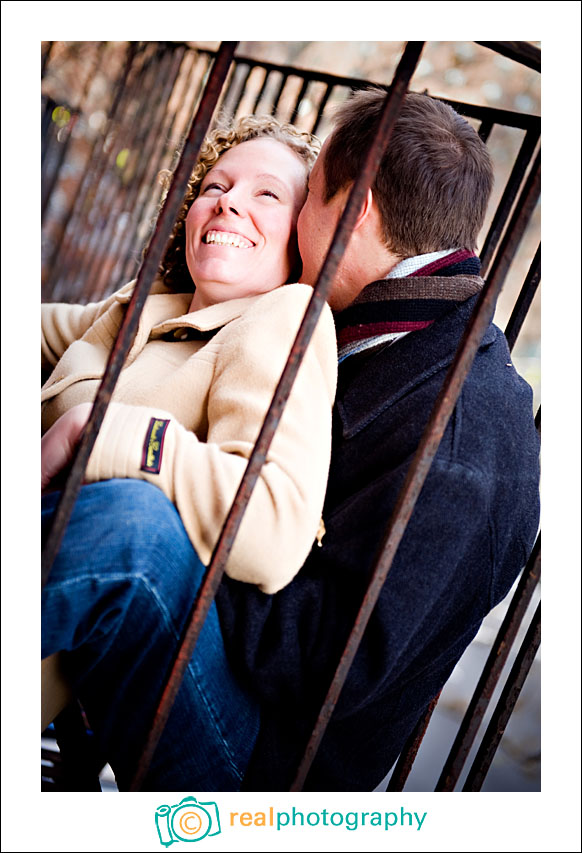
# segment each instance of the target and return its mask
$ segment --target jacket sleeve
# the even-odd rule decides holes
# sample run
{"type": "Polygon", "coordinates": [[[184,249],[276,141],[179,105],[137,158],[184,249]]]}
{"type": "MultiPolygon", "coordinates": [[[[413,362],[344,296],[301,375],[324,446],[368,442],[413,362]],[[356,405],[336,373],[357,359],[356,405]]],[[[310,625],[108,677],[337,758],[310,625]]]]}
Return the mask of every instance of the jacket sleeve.
{"type": "MultiPolygon", "coordinates": [[[[229,325],[229,331],[219,353],[209,394],[207,442],[202,442],[167,413],[153,408],[112,404],[106,416],[87,469],[87,480],[127,477],[144,479],[160,487],[177,507],[192,542],[203,562],[208,563],[252,450],[312,291],[303,285],[291,285],[265,295],[237,321],[229,325]],[[160,473],[144,470],[152,418],[166,422],[163,445],[159,452],[160,473]]],[[[331,450],[331,417],[336,381],[336,353],[335,332],[330,310],[326,305],[307,351],[242,522],[225,572],[232,578],[258,585],[263,592],[274,593],[290,582],[308,555],[318,530],[325,493],[331,450]]]]}
{"type": "Polygon", "coordinates": [[[50,371],[57,363],[64,353],[73,342],[80,339],[96,320],[106,312],[112,304],[121,299],[125,299],[131,292],[136,282],[132,281],[115,294],[100,302],[84,305],[61,303],[42,303],[41,308],[41,369],[50,371]]]}

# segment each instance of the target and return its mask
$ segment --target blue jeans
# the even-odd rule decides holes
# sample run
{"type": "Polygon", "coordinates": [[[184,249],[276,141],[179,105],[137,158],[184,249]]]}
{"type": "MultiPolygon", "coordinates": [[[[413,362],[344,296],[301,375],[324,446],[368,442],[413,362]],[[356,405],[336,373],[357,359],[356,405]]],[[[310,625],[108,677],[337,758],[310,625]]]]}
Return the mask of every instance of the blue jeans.
{"type": "MultiPolygon", "coordinates": [[[[42,596],[42,658],[61,650],[65,669],[83,705],[96,736],[100,755],[111,764],[120,790],[127,789],[135,771],[171,663],[205,570],[192,546],[175,507],[156,486],[138,480],[111,480],[83,486],[78,498],[58,556],[42,596]]],[[[159,791],[238,791],[259,730],[259,705],[233,675],[226,658],[217,612],[212,604],[142,790],[159,791]]],[[[56,506],[58,493],[42,497],[43,536],[56,506]]]]}

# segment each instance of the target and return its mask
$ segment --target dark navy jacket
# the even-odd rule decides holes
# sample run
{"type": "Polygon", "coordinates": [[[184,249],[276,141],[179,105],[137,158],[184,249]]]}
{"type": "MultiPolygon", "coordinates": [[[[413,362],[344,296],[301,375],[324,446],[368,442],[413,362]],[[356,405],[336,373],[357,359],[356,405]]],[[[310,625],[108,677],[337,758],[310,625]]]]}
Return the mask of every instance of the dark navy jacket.
{"type": "MultiPolygon", "coordinates": [[[[527,559],[538,528],[539,443],[533,420],[531,388],[515,372],[503,333],[490,324],[457,403],[305,785],[305,790],[371,791],[387,773],[423,710],[443,685],[487,612],[506,595],[527,559]]],[[[251,586],[225,578],[217,600],[229,660],[262,702],[262,726],[244,785],[247,790],[288,790],[304,750],[368,582],[391,512],[463,331],[478,297],[473,297],[425,329],[410,334],[391,345],[348,358],[340,366],[338,394],[335,407],[332,463],[324,513],[326,532],[322,548],[315,547],[294,582],[272,597],[251,586]]]]}

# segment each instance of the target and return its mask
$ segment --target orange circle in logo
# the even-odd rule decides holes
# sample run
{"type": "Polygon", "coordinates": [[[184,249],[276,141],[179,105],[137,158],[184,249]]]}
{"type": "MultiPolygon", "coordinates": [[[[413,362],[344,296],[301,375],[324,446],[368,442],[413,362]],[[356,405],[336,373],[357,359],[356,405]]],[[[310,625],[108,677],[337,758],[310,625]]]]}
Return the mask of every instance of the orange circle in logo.
{"type": "Polygon", "coordinates": [[[202,826],[202,822],[198,813],[194,811],[187,811],[180,816],[179,823],[180,830],[185,834],[190,835],[194,835],[198,833],[202,826]]]}

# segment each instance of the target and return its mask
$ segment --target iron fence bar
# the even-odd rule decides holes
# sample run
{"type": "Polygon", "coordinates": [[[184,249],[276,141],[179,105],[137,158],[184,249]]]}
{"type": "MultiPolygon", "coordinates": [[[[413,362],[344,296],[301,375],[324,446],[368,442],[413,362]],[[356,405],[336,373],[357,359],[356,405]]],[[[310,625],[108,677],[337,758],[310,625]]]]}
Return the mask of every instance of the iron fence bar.
{"type": "MultiPolygon", "coordinates": [[[[100,138],[96,136],[93,142],[84,172],[79,181],[73,202],[69,207],[65,218],[61,226],[60,237],[55,243],[47,265],[49,271],[47,282],[45,286],[46,290],[51,295],[56,276],[56,260],[61,250],[66,232],[72,219],[79,211],[80,203],[90,189],[92,177],[96,177],[94,183],[98,185],[106,168],[107,158],[101,153],[94,162],[94,155],[100,138]]],[[[101,136],[102,150],[113,126],[114,121],[126,93],[126,86],[128,77],[137,52],[138,42],[129,42],[123,70],[115,86],[114,94],[105,124],[105,128],[101,136]]]]}
{"type": "Polygon", "coordinates": [[[223,42],[216,58],[195,118],[192,123],[183,151],[138,275],[134,290],[109,359],[88,421],[77,449],[72,467],[60,497],[42,555],[42,586],[46,584],[80,488],[86,465],[126,355],[134,338],[142,309],[157,271],[186,190],[187,184],[209,126],[238,42],[223,42]]]}
{"type": "Polygon", "coordinates": [[[271,115],[275,115],[277,111],[279,103],[281,97],[289,76],[289,74],[283,73],[277,92],[274,98],[273,103],[271,110],[271,115]]]}
{"type": "MultiPolygon", "coordinates": [[[[242,100],[244,96],[247,83],[249,79],[253,66],[249,66],[247,69],[245,74],[237,82],[239,86],[239,91],[234,105],[232,109],[232,116],[235,117],[240,106],[242,100]]],[[[237,64],[235,61],[235,67],[237,64]]],[[[238,67],[244,67],[239,65],[238,67]]]]}
{"type": "Polygon", "coordinates": [[[463,791],[480,791],[499,744],[501,740],[524,683],[534,660],[541,641],[541,604],[538,604],[535,614],[495,709],[463,788],[463,791]]]}
{"type": "Polygon", "coordinates": [[[472,697],[443,768],[435,789],[438,792],[454,790],[495,690],[518,631],[539,581],[541,572],[541,538],[539,534],[536,542],[492,647],[472,697]]]}
{"type": "Polygon", "coordinates": [[[399,757],[388,784],[385,792],[402,791],[409,775],[433,713],[437,705],[440,696],[440,692],[430,703],[427,709],[419,720],[408,739],[399,757]]]}
{"type": "Polygon", "coordinates": [[[321,709],[291,790],[301,790],[335,706],[369,619],[385,580],[427,474],[465,379],[494,311],[495,303],[518,245],[538,199],[540,183],[539,154],[535,166],[531,171],[499,252],[495,259],[490,276],[481,293],[434,406],[428,423],[395,506],[381,547],[379,551],[370,583],[321,709]]]}
{"type": "Polygon", "coordinates": [[[326,87],[325,91],[319,104],[317,116],[311,132],[314,134],[316,134],[323,116],[324,111],[330,96],[333,90],[333,86],[329,84],[326,87]]]}
{"type": "Polygon", "coordinates": [[[354,184],[339,222],[287,361],[230,509],[213,552],[204,580],[194,602],[189,621],[165,686],[134,777],[128,790],[135,791],[140,788],[167,720],[208,611],[218,588],[239,527],[287,400],[302,359],[332,284],[335,273],[349,239],[368,188],[374,177],[411,77],[422,50],[423,42],[409,42],[396,72],[391,93],[386,98],[375,138],[369,149],[361,172],[354,184]]]}
{"type": "Polygon", "coordinates": [[[255,115],[260,102],[265,92],[269,78],[269,72],[265,71],[264,77],[259,91],[255,99],[252,112],[255,115]]]}
{"type": "Polygon", "coordinates": [[[304,78],[302,85],[296,99],[290,115],[289,121],[294,124],[299,115],[298,111],[301,103],[305,96],[310,81],[304,78]]]}
{"type": "Polygon", "coordinates": [[[523,286],[513,309],[512,313],[505,330],[505,335],[509,346],[510,352],[512,351],[538,287],[541,275],[541,243],[537,250],[528,272],[523,286]]]}
{"type": "Polygon", "coordinates": [[[148,196],[152,197],[152,185],[153,175],[159,156],[159,151],[164,142],[162,129],[166,118],[166,106],[177,78],[183,55],[181,47],[168,55],[168,65],[161,74],[164,84],[159,90],[157,100],[147,112],[147,119],[145,123],[145,140],[138,133],[137,148],[140,152],[138,167],[125,196],[116,206],[117,211],[131,211],[130,219],[125,228],[117,230],[114,221],[110,230],[111,236],[110,240],[104,240],[101,255],[94,257],[92,269],[88,276],[89,280],[93,280],[92,271],[95,270],[95,283],[93,287],[94,299],[101,299],[108,284],[107,277],[108,270],[104,260],[109,256],[119,258],[112,270],[119,269],[120,260],[125,257],[133,237],[131,223],[135,218],[139,224],[142,212],[136,213],[135,209],[141,192],[145,187],[148,196]]]}
{"type": "Polygon", "coordinates": [[[487,120],[483,119],[478,130],[478,135],[485,144],[487,142],[493,128],[494,124],[493,120],[487,120]]]}
{"type": "Polygon", "coordinates": [[[540,405],[536,414],[535,419],[535,426],[538,433],[539,434],[541,434],[541,405],[540,405]]]}
{"type": "Polygon", "coordinates": [[[133,136],[136,117],[131,115],[131,105],[141,89],[145,89],[151,64],[148,58],[149,45],[144,45],[141,56],[142,62],[134,77],[128,90],[122,92],[119,105],[119,123],[111,138],[109,133],[103,136],[103,142],[100,154],[100,164],[95,173],[93,183],[88,185],[78,209],[78,218],[74,222],[68,242],[64,240],[64,251],[62,259],[63,273],[58,280],[54,289],[57,298],[66,291],[73,274],[82,280],[82,269],[75,269],[75,255],[81,246],[88,255],[99,236],[91,232],[88,226],[90,216],[98,200],[101,209],[107,209],[112,197],[111,190],[104,179],[114,158],[116,146],[128,147],[133,136]],[[77,243],[75,232],[81,236],[77,243]]]}
{"type": "Polygon", "coordinates": [[[537,145],[540,134],[529,130],[524,138],[509,178],[505,187],[503,194],[492,221],[481,252],[482,276],[486,276],[503,231],[505,224],[537,145]]]}
{"type": "Polygon", "coordinates": [[[536,71],[541,72],[541,52],[540,48],[527,42],[511,42],[491,41],[493,42],[478,41],[477,44],[488,48],[504,56],[529,67],[536,71]]]}

